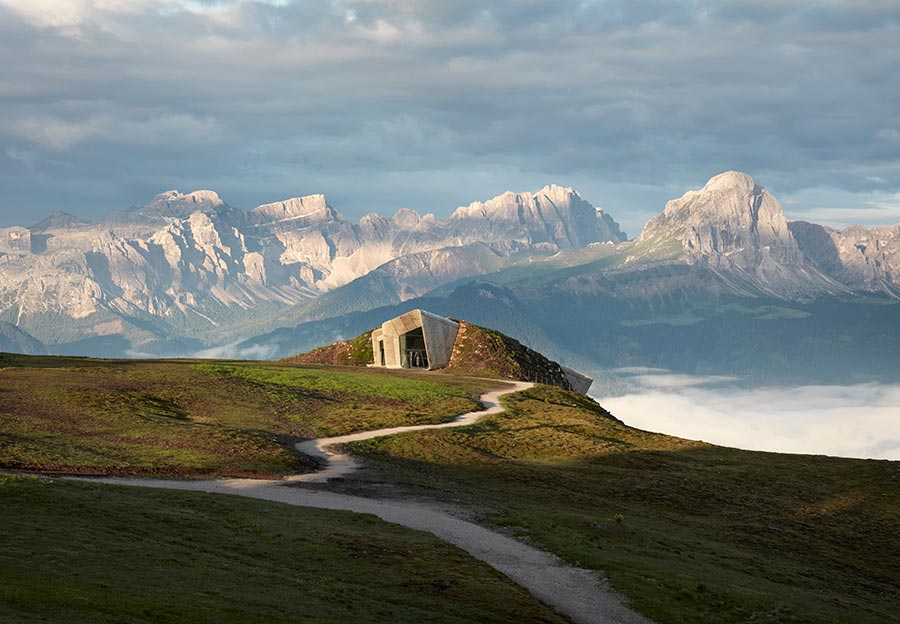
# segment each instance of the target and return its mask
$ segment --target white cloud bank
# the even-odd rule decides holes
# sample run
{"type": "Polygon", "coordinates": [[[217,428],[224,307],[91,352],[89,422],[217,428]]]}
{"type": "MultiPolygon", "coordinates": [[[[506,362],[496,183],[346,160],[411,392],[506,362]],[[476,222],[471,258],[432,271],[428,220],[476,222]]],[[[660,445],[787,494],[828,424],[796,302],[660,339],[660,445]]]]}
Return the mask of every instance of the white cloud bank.
{"type": "Polygon", "coordinates": [[[900,385],[862,384],[843,386],[805,386],[789,388],[744,389],[721,385],[708,386],[689,379],[679,385],[672,380],[688,376],[642,373],[629,378],[639,389],[623,396],[597,399],[603,406],[630,426],[742,449],[864,458],[900,460],[900,385]],[[655,377],[663,377],[662,383],[656,383],[655,377]]]}

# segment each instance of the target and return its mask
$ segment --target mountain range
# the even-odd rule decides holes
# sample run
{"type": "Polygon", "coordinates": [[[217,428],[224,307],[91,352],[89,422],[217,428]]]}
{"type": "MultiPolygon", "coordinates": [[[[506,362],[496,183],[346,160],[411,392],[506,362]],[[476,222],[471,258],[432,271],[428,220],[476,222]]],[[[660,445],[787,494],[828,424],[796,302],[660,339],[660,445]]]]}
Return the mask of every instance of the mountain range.
{"type": "Polygon", "coordinates": [[[404,209],[389,217],[371,213],[353,224],[319,195],[297,197],[244,210],[228,206],[214,191],[164,192],[143,206],[90,222],[59,211],[34,226],[0,229],[0,323],[6,323],[2,349],[110,356],[215,354],[277,357],[359,333],[399,310],[422,306],[503,330],[560,360],[593,370],[618,365],[660,365],[696,372],[722,365],[713,345],[704,344],[711,327],[724,324],[736,335],[717,334],[738,364],[726,367],[741,375],[780,355],[782,348],[754,363],[733,346],[748,336],[742,325],[752,326],[754,335],[787,325],[836,335],[831,348],[808,336],[818,351],[834,352],[809,377],[821,377],[826,364],[834,370],[841,347],[850,361],[870,359],[861,369],[875,371],[900,334],[900,226],[836,230],[812,223],[787,221],[777,200],[745,173],[725,172],[669,203],[630,241],[611,216],[587,203],[574,189],[550,185],[535,192],[511,193],[459,208],[446,220],[404,209]],[[875,336],[857,337],[856,316],[867,320],[875,336]]]}

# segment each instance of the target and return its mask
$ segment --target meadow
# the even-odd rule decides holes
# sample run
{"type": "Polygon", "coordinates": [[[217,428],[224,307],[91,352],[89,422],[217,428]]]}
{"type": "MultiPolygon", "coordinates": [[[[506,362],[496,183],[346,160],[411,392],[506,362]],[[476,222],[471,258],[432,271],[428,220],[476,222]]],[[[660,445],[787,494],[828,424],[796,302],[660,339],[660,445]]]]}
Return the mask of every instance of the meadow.
{"type": "MultiPolygon", "coordinates": [[[[588,397],[541,385],[502,399],[507,411],[467,427],[409,433],[348,445],[370,469],[351,479],[329,483],[328,489],[366,496],[400,496],[452,505],[480,521],[554,553],[573,564],[602,571],[637,610],[663,624],[760,622],[880,624],[895,619],[900,597],[900,462],[742,451],[630,428],[588,397]]],[[[459,376],[275,363],[212,361],[120,361],[0,356],[0,468],[69,474],[155,474],[161,476],[271,476],[312,469],[291,447],[296,440],[396,425],[445,421],[475,405],[474,397],[494,382],[459,376]]],[[[219,593],[208,583],[196,596],[220,596],[230,617],[241,620],[243,604],[262,604],[260,613],[289,613],[290,582],[280,579],[281,545],[290,552],[294,524],[320,545],[304,544],[301,549],[338,548],[326,532],[356,521],[374,534],[382,530],[373,521],[206,495],[127,490],[110,486],[7,479],[0,490],[5,537],[0,596],[7,609],[42,602],[37,587],[59,583],[60,610],[80,622],[69,597],[87,592],[78,604],[94,603],[105,585],[136,596],[133,604],[118,597],[108,621],[129,620],[146,598],[152,618],[172,622],[154,600],[130,589],[144,584],[144,569],[120,563],[147,560],[169,562],[178,592],[196,582],[183,575],[225,574],[221,544],[238,544],[250,568],[234,567],[238,577],[276,579],[285,595],[275,607],[240,588],[219,593]],[[78,586],[79,564],[93,570],[89,586],[78,586]],[[62,560],[69,561],[65,579],[53,575],[62,560]],[[85,559],[94,547],[102,554],[85,559]]],[[[366,577],[379,580],[367,594],[375,605],[385,572],[366,566],[383,551],[348,529],[353,538],[341,538],[352,560],[340,559],[329,582],[302,585],[325,605],[327,589],[338,603],[366,577]]],[[[404,560],[403,553],[438,565],[439,556],[392,546],[390,561],[404,560]]],[[[519,621],[555,621],[540,610],[519,621]]],[[[172,613],[188,612],[188,597],[172,613]]],[[[498,598],[496,618],[508,612],[498,598]]],[[[403,562],[414,577],[418,562],[403,562]]],[[[474,621],[492,621],[472,610],[474,621]]],[[[462,565],[459,575],[477,574],[462,565]]],[[[393,602],[394,584],[384,594],[393,602]]]]}
{"type": "MultiPolygon", "coordinates": [[[[741,451],[625,427],[589,398],[543,385],[502,399],[507,411],[464,429],[418,432],[355,443],[349,448],[378,470],[378,479],[401,485],[404,495],[432,498],[476,508],[483,523],[506,530],[577,565],[602,570],[638,611],[662,623],[683,624],[698,622],[882,623],[895,620],[900,599],[900,462],[849,459],[741,451]]],[[[363,483],[347,488],[365,494],[363,483]]]]}
{"type": "Polygon", "coordinates": [[[490,382],[359,369],[350,370],[277,363],[211,361],[148,361],[16,356],[0,354],[0,468],[71,474],[126,474],[269,477],[310,470],[313,464],[292,449],[294,443],[305,439],[401,425],[443,422],[478,406],[475,399],[490,382]]]}
{"type": "Polygon", "coordinates": [[[48,622],[107,624],[127,622],[276,624],[292,622],[433,622],[446,624],[539,622],[559,624],[567,621],[494,570],[431,535],[388,524],[372,516],[297,507],[234,497],[0,475],[0,621],[5,623],[48,622]]]}

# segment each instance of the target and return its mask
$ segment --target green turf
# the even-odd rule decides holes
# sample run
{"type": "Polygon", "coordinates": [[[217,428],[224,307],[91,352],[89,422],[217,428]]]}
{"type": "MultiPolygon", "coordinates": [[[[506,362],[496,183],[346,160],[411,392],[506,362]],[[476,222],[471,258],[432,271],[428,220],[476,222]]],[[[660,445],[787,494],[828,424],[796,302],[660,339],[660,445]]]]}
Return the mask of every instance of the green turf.
{"type": "Polygon", "coordinates": [[[662,623],[722,622],[873,623],[896,621],[900,599],[900,463],[739,451],[635,430],[612,419],[589,399],[547,386],[503,399],[509,411],[464,429],[420,432],[356,443],[350,448],[394,482],[409,484],[415,493],[479,505],[486,523],[503,527],[579,565],[603,570],[638,610],[662,623]]]}
{"type": "Polygon", "coordinates": [[[462,380],[445,376],[366,370],[348,370],[257,362],[121,361],[0,355],[0,467],[36,470],[89,473],[263,476],[308,470],[291,445],[304,439],[403,425],[441,422],[476,407],[475,397],[491,382],[462,380]]]}
{"type": "Polygon", "coordinates": [[[406,622],[562,622],[567,621],[494,570],[431,535],[384,523],[373,516],[295,507],[228,496],[0,476],[0,621],[10,624],[31,622],[78,623],[153,623],[406,622]]]}
{"type": "MultiPolygon", "coordinates": [[[[487,524],[498,525],[577,564],[605,571],[637,609],[662,623],[714,622],[877,623],[895,620],[900,594],[900,463],[738,451],[631,429],[613,419],[587,397],[544,386],[503,399],[509,411],[466,428],[415,433],[359,443],[351,446],[395,485],[475,509],[487,524]]],[[[442,421],[472,405],[471,396],[492,383],[435,375],[239,362],[130,362],[0,356],[0,465],[23,467],[30,461],[45,469],[174,474],[276,474],[301,469],[289,443],[300,438],[409,423],[442,421]]],[[[44,504],[81,509],[85,506],[54,494],[44,504]]],[[[0,490],[0,513],[7,508],[11,489],[0,490]]],[[[14,561],[44,561],[15,550],[14,561]]],[[[120,509],[105,502],[102,508],[118,521],[120,509]]],[[[35,586],[27,568],[20,575],[26,588],[35,586]]],[[[80,590],[62,588],[58,595],[77,597],[80,590]]],[[[141,525],[123,518],[120,529],[141,525]]],[[[108,548],[101,531],[94,541],[108,548]]],[[[201,563],[216,575],[216,563],[201,563]]],[[[34,526],[53,533],[42,520],[34,526]]]]}

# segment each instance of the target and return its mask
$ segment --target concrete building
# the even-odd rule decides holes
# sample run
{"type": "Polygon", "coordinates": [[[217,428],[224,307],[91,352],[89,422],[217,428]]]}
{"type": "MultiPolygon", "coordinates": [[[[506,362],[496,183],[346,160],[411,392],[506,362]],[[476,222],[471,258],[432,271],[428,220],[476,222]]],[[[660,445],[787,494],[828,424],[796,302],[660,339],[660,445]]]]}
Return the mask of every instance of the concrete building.
{"type": "Polygon", "coordinates": [[[383,323],[382,327],[373,331],[372,341],[375,366],[390,368],[423,368],[431,370],[446,367],[449,363],[459,326],[455,321],[422,310],[416,309],[383,323]]]}
{"type": "MultiPolygon", "coordinates": [[[[443,368],[449,365],[460,327],[457,322],[420,309],[416,309],[385,322],[372,332],[373,366],[389,368],[421,368],[431,370],[443,368]]],[[[530,353],[527,358],[533,370],[523,373],[530,380],[561,386],[563,377],[575,392],[586,394],[593,379],[572,369],[562,366],[527,348],[512,339],[507,339],[525,353],[530,353]]]]}
{"type": "Polygon", "coordinates": [[[587,394],[588,390],[593,382],[592,378],[570,368],[560,365],[561,370],[574,391],[583,394],[587,394]]]}

